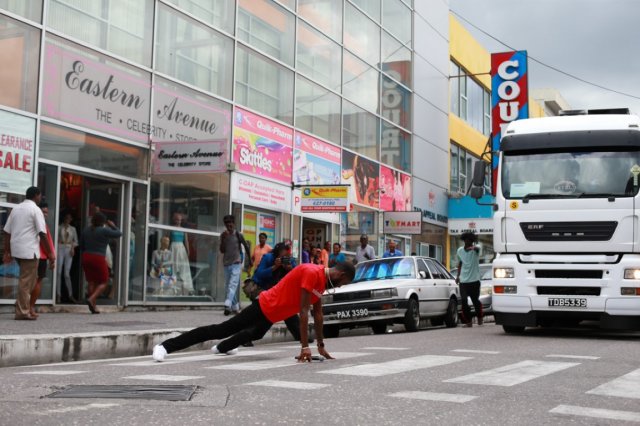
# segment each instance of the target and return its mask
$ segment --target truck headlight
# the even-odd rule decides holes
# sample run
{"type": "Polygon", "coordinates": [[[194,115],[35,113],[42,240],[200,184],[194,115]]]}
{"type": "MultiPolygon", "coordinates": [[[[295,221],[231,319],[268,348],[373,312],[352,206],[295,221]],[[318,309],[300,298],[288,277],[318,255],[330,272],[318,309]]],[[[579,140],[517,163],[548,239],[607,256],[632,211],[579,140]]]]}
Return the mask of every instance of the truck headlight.
{"type": "Polygon", "coordinates": [[[333,295],[331,294],[323,294],[321,300],[322,304],[328,304],[333,303],[333,295]]]}
{"type": "Polygon", "coordinates": [[[514,278],[514,269],[512,268],[494,268],[493,272],[494,278],[502,279],[505,278],[514,278]]]}
{"type": "Polygon", "coordinates": [[[395,288],[389,288],[387,289],[372,290],[371,293],[371,298],[375,298],[375,299],[379,298],[381,299],[386,298],[390,298],[398,295],[397,289],[395,288]]]}
{"type": "Polygon", "coordinates": [[[636,280],[640,280],[640,269],[625,269],[624,274],[624,279],[636,280]]]}

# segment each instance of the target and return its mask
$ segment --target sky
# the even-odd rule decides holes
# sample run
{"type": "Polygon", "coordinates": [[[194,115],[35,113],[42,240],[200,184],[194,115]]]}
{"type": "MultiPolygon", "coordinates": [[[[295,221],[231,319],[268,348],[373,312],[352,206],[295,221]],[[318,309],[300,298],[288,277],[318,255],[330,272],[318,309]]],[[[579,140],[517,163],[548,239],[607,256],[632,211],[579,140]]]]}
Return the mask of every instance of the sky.
{"type": "Polygon", "coordinates": [[[491,53],[525,49],[529,55],[528,66],[529,89],[555,88],[573,109],[583,109],[627,107],[635,114],[640,115],[640,0],[449,0],[450,9],[467,30],[491,53]],[[552,70],[536,62],[533,59],[596,85],[634,96],[624,96],[580,81],[552,70]],[[474,28],[466,20],[510,47],[505,46],[474,28]]]}

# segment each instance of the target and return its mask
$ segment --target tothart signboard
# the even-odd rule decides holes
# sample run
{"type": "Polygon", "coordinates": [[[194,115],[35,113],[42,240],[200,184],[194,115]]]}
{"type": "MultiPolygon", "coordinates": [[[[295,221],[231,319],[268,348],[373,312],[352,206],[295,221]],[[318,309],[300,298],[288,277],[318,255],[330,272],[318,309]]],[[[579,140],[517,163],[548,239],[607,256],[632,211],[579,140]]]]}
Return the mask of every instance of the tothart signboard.
{"type": "Polygon", "coordinates": [[[410,212],[383,212],[383,234],[422,234],[422,213],[418,211],[412,211],[410,212]]]}

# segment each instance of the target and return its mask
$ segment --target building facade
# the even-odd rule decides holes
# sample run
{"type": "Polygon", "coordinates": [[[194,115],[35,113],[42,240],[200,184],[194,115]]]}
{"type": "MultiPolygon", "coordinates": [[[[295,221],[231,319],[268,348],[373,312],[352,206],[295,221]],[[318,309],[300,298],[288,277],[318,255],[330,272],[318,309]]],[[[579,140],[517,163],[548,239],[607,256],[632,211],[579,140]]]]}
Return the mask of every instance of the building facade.
{"type": "MultiPolygon", "coordinates": [[[[31,184],[41,188],[51,211],[48,223],[57,245],[64,243],[60,224],[68,214],[80,235],[96,211],[103,212],[123,230],[124,236],[110,243],[112,261],[110,286],[98,303],[110,305],[163,304],[214,305],[224,301],[224,284],[218,247],[223,215],[231,213],[252,247],[260,233],[267,234],[269,245],[288,237],[298,257],[305,237],[313,246],[339,241],[348,255],[354,251],[360,234],[367,233],[378,254],[389,238],[397,239],[405,250],[442,255],[446,244],[448,128],[449,21],[447,1],[371,0],[0,0],[0,52],[6,60],[0,66],[0,126],[3,175],[0,179],[0,225],[31,184]],[[300,185],[349,184],[350,208],[346,213],[301,213],[300,185]],[[424,235],[381,235],[383,211],[422,211],[424,235]],[[153,258],[169,252],[172,267],[163,273],[153,270],[153,258]]],[[[41,303],[56,304],[85,297],[79,249],[71,261],[70,280],[51,272],[44,282],[41,303]]],[[[0,273],[0,303],[13,303],[16,289],[16,265],[4,265],[0,273]]]]}

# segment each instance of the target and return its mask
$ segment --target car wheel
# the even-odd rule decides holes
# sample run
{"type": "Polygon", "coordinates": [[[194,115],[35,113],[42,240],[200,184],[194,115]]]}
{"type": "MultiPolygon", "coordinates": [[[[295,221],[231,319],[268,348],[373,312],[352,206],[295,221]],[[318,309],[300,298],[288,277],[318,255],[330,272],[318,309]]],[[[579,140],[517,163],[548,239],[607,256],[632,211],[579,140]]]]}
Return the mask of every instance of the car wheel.
{"type": "Polygon", "coordinates": [[[385,334],[387,329],[387,324],[385,323],[373,323],[375,324],[371,324],[371,326],[373,333],[377,335],[381,334],[385,334]]]}
{"type": "Polygon", "coordinates": [[[445,314],[444,320],[446,327],[450,328],[457,327],[458,323],[458,311],[457,304],[456,300],[452,298],[449,302],[446,315],[445,314]]]}
{"type": "Polygon", "coordinates": [[[515,326],[503,325],[503,329],[505,333],[512,334],[516,334],[523,333],[525,329],[525,326],[515,326]]]}
{"type": "Polygon", "coordinates": [[[340,330],[338,326],[332,325],[326,325],[324,326],[323,327],[323,333],[324,337],[329,338],[336,338],[339,336],[339,332],[340,330]]]}
{"type": "Polygon", "coordinates": [[[407,310],[405,314],[404,321],[404,325],[406,330],[412,332],[418,330],[420,321],[419,308],[419,304],[417,300],[413,298],[409,298],[407,310]]]}

